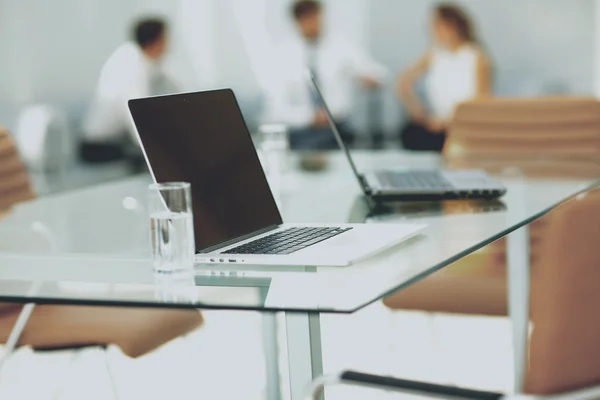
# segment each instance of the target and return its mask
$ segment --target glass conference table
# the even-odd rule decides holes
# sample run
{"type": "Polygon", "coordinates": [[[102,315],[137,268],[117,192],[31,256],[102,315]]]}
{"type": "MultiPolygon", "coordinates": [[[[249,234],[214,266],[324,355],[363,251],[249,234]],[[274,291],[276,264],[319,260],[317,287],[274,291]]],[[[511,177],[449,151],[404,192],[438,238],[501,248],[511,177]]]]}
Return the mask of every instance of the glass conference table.
{"type": "MultiPolygon", "coordinates": [[[[148,176],[142,175],[94,187],[41,198],[16,207],[0,221],[0,301],[37,304],[71,304],[270,311],[284,313],[291,398],[300,399],[307,384],[322,373],[320,313],[352,313],[419,280],[498,239],[508,235],[509,310],[514,323],[515,374],[517,390],[524,368],[528,314],[528,224],[562,202],[595,185],[592,180],[540,180],[524,178],[517,171],[509,169],[499,177],[508,186],[508,192],[500,201],[474,202],[415,203],[376,208],[366,202],[345,160],[338,153],[330,155],[328,168],[320,173],[301,172],[296,168],[297,160],[292,157],[288,172],[273,185],[285,222],[349,222],[390,223],[417,222],[429,225],[421,234],[385,252],[349,267],[279,267],[198,265],[194,277],[158,278],[152,274],[149,246],[149,224],[146,206],[148,176]]],[[[440,159],[433,155],[411,155],[398,152],[365,152],[356,153],[359,169],[407,166],[414,168],[437,167],[440,159]]],[[[273,380],[278,380],[277,357],[267,355],[272,385],[270,398],[277,398],[279,392],[273,380]]]]}

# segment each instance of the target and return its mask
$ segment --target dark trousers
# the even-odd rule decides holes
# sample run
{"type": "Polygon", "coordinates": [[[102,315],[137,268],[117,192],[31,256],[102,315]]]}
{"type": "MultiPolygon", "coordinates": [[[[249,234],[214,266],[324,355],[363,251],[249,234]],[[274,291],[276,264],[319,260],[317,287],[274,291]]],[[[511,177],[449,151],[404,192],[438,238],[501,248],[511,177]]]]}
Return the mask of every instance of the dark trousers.
{"type": "Polygon", "coordinates": [[[401,129],[400,136],[401,143],[405,149],[416,151],[432,151],[441,152],[443,148],[446,138],[446,134],[444,131],[436,132],[432,132],[423,125],[415,122],[410,122],[401,129]]]}
{"type": "MultiPolygon", "coordinates": [[[[310,127],[291,129],[289,133],[290,135],[290,148],[293,150],[332,150],[339,149],[339,146],[332,131],[329,127],[314,127],[310,127]]],[[[351,146],[353,145],[356,137],[354,132],[347,122],[338,122],[337,127],[346,145],[351,146]]]]}
{"type": "Polygon", "coordinates": [[[124,160],[127,158],[125,150],[123,145],[114,143],[105,143],[83,142],[80,145],[80,157],[84,162],[92,164],[101,164],[124,160]]]}
{"type": "Polygon", "coordinates": [[[133,172],[143,172],[145,169],[145,161],[140,149],[128,144],[120,143],[110,143],[88,142],[85,141],[80,144],[80,157],[82,161],[91,164],[103,164],[120,161],[125,161],[129,163],[133,172]]]}

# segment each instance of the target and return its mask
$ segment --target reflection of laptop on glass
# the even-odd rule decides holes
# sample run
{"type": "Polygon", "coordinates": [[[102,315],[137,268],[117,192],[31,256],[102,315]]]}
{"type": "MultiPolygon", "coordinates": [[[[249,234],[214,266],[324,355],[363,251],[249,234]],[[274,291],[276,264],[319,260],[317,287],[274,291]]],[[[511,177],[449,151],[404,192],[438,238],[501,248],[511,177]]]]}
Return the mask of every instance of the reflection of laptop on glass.
{"type": "Polygon", "coordinates": [[[129,106],[150,171],[157,182],[186,181],[191,183],[197,263],[236,263],[278,265],[308,265],[345,266],[401,242],[421,230],[424,225],[406,224],[398,225],[284,224],[271,192],[234,94],[230,89],[129,100],[129,106]]]}
{"type": "Polygon", "coordinates": [[[444,171],[428,170],[399,171],[383,170],[360,174],[348,149],[339,133],[333,116],[316,81],[310,72],[307,72],[312,88],[322,103],[332,130],[339,145],[347,157],[353,172],[357,177],[365,195],[376,201],[408,200],[409,201],[465,199],[492,199],[500,197],[506,192],[506,187],[490,178],[485,172],[477,170],[444,171]]]}

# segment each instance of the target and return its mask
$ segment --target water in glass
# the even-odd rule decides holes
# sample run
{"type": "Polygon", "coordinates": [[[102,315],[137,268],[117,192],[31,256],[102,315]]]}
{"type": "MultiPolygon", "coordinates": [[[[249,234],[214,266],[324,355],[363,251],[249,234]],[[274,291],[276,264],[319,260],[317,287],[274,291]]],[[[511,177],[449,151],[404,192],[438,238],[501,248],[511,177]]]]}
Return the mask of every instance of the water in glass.
{"type": "Polygon", "coordinates": [[[193,268],[195,251],[193,238],[194,237],[192,213],[186,212],[158,211],[150,215],[152,244],[154,255],[154,271],[158,273],[178,273],[193,268]]]}

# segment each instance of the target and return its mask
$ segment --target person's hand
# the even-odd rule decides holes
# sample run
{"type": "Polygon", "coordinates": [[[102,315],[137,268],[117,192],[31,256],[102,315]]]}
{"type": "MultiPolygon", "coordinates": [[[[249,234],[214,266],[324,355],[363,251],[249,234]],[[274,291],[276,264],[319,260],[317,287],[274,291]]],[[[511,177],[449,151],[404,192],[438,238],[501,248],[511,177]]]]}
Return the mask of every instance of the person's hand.
{"type": "Polygon", "coordinates": [[[375,79],[371,77],[365,76],[363,76],[359,79],[362,86],[367,89],[372,89],[376,88],[380,85],[378,80],[375,79]]]}
{"type": "Polygon", "coordinates": [[[428,122],[428,118],[424,110],[420,108],[414,108],[416,109],[409,110],[409,112],[410,120],[418,124],[420,124],[424,126],[427,126],[428,122]]]}
{"type": "Polygon", "coordinates": [[[441,133],[445,131],[447,124],[445,123],[447,122],[442,119],[434,117],[427,119],[426,124],[426,128],[432,133],[441,133]]]}
{"type": "Polygon", "coordinates": [[[313,121],[313,126],[318,127],[323,127],[328,125],[328,121],[327,116],[324,110],[320,109],[315,114],[313,121]]]}

